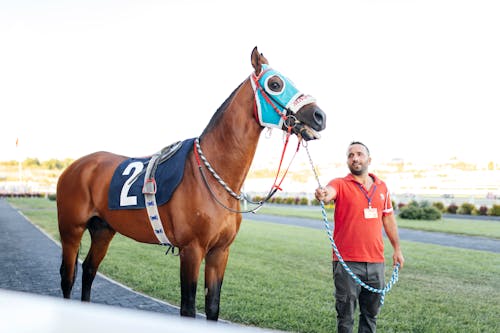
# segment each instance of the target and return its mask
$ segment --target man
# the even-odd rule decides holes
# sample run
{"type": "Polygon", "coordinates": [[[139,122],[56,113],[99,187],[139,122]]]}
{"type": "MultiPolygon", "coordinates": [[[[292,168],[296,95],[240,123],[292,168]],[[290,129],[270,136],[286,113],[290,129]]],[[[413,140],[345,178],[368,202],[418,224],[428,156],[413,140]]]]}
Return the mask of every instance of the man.
{"type": "MultiPolygon", "coordinates": [[[[388,189],[385,183],[367,170],[371,162],[369,149],[362,142],[353,142],[348,146],[347,157],[347,163],[350,173],[345,178],[337,178],[330,181],[327,186],[316,189],[315,195],[318,200],[325,202],[335,201],[334,224],[334,239],[340,254],[351,270],[365,283],[377,289],[383,289],[385,285],[384,278],[384,246],[382,232],[382,226],[393,247],[393,265],[399,264],[401,269],[405,261],[400,247],[397,226],[388,189]]],[[[338,332],[352,332],[354,321],[354,313],[358,301],[360,310],[359,327],[358,332],[376,332],[376,319],[380,309],[380,294],[371,292],[357,284],[354,280],[345,270],[339,262],[337,256],[333,253],[333,273],[334,277],[338,332]]]]}

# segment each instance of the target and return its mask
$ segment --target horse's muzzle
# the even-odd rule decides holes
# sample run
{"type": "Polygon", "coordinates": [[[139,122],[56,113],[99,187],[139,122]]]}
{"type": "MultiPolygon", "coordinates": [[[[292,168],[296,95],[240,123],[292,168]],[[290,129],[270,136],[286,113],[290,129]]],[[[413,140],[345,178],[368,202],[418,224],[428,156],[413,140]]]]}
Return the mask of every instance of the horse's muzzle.
{"type": "Polygon", "coordinates": [[[307,141],[321,138],[318,132],[324,130],[326,126],[326,115],[315,103],[311,103],[301,108],[295,115],[297,120],[293,128],[293,132],[298,135],[299,135],[307,141]]]}

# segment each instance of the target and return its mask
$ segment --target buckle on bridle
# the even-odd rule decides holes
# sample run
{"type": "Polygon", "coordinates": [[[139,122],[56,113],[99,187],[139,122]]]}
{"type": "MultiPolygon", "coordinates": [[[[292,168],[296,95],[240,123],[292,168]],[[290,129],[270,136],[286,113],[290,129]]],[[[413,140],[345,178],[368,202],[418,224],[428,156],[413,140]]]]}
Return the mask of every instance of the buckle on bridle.
{"type": "MultiPolygon", "coordinates": [[[[298,122],[298,121],[295,115],[291,111],[285,116],[284,121],[284,126],[288,129],[292,129],[298,122]]],[[[288,108],[287,110],[289,111],[288,108]]]]}

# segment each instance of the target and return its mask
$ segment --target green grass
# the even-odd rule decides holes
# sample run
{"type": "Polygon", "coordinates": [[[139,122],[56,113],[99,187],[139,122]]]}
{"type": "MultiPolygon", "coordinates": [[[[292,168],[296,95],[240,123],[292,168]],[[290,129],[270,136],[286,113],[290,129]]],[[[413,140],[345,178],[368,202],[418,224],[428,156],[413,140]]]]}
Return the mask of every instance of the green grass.
{"type": "MultiPolygon", "coordinates": [[[[399,227],[404,228],[429,231],[450,233],[463,235],[488,237],[493,238],[500,239],[500,221],[490,220],[485,220],[449,218],[444,218],[440,220],[433,221],[421,220],[408,220],[397,217],[399,227]]],[[[257,214],[265,214],[287,216],[301,217],[322,220],[321,208],[294,206],[267,206],[259,210],[257,214]]],[[[333,209],[327,209],[327,215],[331,223],[333,213],[333,209]]]]}
{"type": "MultiPolygon", "coordinates": [[[[331,270],[331,249],[325,231],[268,223],[254,223],[250,220],[244,220],[240,231],[231,249],[221,297],[221,318],[244,324],[297,332],[335,332],[335,316],[331,270]]],[[[406,261],[405,268],[401,271],[400,280],[386,297],[386,302],[379,317],[379,332],[499,332],[500,311],[500,255],[492,253],[402,241],[406,261]]],[[[180,298],[179,275],[179,261],[177,257],[165,256],[163,247],[141,244],[117,235],[111,244],[108,255],[101,266],[101,272],[134,289],[178,305],[180,298]]],[[[36,206],[33,200],[8,200],[21,209],[27,217],[51,234],[57,234],[55,207],[53,202],[44,201],[47,205],[36,206]]],[[[198,311],[203,312],[203,279],[202,274],[199,282],[198,311]]],[[[87,236],[82,245],[82,259],[88,247],[87,236]]],[[[388,262],[391,252],[388,244],[386,256],[388,262]]],[[[388,266],[386,277],[390,274],[388,266]]]]}

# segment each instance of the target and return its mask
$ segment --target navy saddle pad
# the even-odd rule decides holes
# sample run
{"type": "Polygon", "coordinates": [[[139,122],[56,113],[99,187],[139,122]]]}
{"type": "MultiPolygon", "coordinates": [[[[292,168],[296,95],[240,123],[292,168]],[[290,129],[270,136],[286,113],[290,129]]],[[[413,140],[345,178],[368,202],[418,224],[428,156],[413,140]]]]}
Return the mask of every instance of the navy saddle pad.
{"type": "MultiPolygon", "coordinates": [[[[121,163],[116,169],[113,175],[108,193],[109,209],[140,209],[145,208],[145,202],[142,190],[144,183],[145,171],[150,157],[144,158],[130,158],[121,163]]],[[[172,157],[158,165],[156,172],[154,176],[157,187],[156,197],[157,205],[159,206],[168,202],[183,177],[185,163],[188,153],[193,149],[194,138],[182,141],[182,145],[172,157]]]]}

